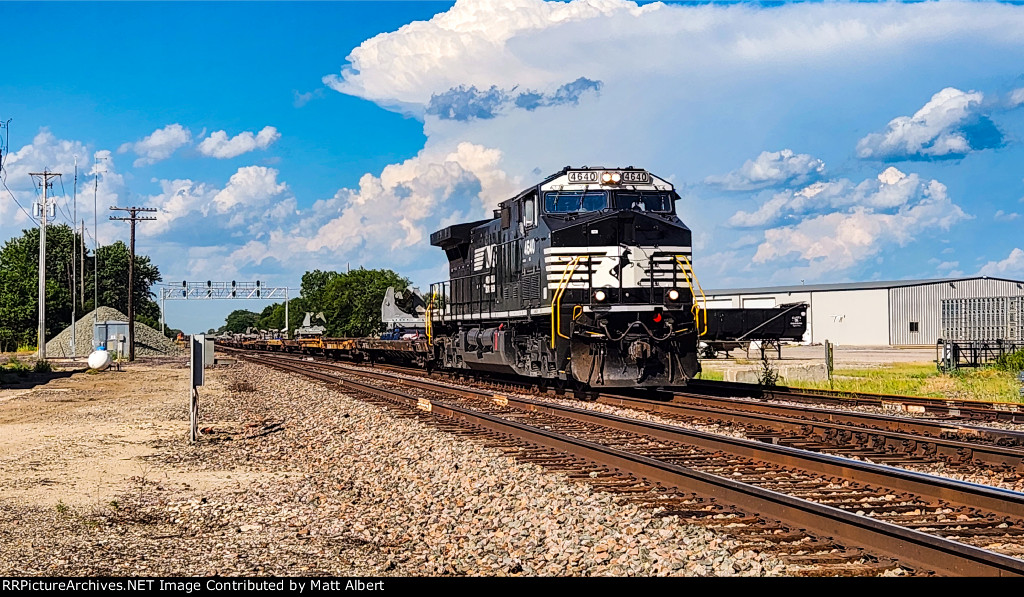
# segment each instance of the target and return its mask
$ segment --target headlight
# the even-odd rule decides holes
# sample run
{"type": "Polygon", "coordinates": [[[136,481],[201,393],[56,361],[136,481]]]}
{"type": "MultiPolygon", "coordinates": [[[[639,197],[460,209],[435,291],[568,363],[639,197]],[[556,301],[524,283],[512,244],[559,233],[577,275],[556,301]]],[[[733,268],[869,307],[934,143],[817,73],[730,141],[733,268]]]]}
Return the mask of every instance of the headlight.
{"type": "Polygon", "coordinates": [[[597,290],[594,294],[594,299],[599,302],[605,301],[606,297],[606,293],[602,290],[597,290]]]}
{"type": "Polygon", "coordinates": [[[675,301],[679,300],[680,294],[677,289],[671,289],[668,293],[668,297],[670,301],[675,301]]]}

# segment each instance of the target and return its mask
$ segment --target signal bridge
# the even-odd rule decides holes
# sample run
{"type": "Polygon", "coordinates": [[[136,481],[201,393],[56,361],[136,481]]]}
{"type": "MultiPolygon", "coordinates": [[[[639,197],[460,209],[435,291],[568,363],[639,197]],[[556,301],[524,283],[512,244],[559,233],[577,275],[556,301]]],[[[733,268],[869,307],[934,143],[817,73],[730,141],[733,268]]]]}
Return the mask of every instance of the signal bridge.
{"type": "Polygon", "coordinates": [[[236,282],[208,281],[202,282],[195,282],[183,281],[180,286],[168,284],[160,286],[161,314],[161,333],[165,327],[164,315],[165,311],[165,301],[172,300],[248,299],[269,300],[284,300],[285,310],[285,337],[288,335],[288,321],[289,287],[277,287],[261,285],[261,281],[249,282],[236,282]]]}

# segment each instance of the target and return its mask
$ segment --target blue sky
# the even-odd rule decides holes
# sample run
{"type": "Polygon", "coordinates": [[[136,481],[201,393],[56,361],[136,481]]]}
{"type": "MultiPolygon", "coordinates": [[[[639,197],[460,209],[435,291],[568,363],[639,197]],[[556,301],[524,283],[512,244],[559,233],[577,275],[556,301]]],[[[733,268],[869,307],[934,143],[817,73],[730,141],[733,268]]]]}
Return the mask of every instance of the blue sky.
{"type": "MultiPolygon", "coordinates": [[[[110,204],[157,207],[157,222],[139,224],[138,250],[152,256],[167,280],[255,280],[297,288],[304,270],[389,266],[424,287],[445,277],[445,256],[427,243],[430,232],[447,223],[481,217],[502,199],[565,165],[639,165],[673,181],[683,198],[676,208],[695,233],[695,268],[705,288],[983,274],[1024,280],[1024,5],[987,3],[638,4],[622,1],[464,0],[447,2],[187,3],[3,3],[7,57],[0,72],[0,120],[11,119],[4,175],[12,194],[27,208],[37,195],[26,173],[46,167],[65,173],[61,210],[70,200],[75,155],[79,164],[79,213],[92,227],[93,181],[98,176],[99,240],[127,239],[127,224],[106,221],[110,204]]],[[[217,326],[233,308],[262,309],[264,302],[168,302],[168,323],[193,332],[217,326]]],[[[33,225],[5,189],[0,189],[0,239],[33,225]]]]}

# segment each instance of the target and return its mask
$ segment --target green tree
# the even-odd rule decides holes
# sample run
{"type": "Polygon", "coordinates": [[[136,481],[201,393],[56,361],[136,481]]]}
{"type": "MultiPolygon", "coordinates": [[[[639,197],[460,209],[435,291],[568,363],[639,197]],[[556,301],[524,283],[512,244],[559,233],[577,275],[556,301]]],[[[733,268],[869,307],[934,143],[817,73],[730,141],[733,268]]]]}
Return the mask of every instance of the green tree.
{"type": "Polygon", "coordinates": [[[314,270],[311,272],[307,272],[302,276],[300,290],[300,295],[306,302],[306,306],[308,310],[320,311],[326,308],[330,299],[324,296],[327,289],[331,282],[344,275],[334,271],[328,271],[314,270]]]}
{"type": "MultiPolygon", "coordinates": [[[[284,330],[285,307],[283,303],[275,303],[267,306],[260,314],[258,321],[258,328],[266,330],[275,329],[280,330],[284,330]]],[[[307,301],[300,297],[289,300],[288,309],[289,324],[288,329],[292,332],[301,325],[305,313],[307,301]]]]}
{"type": "Polygon", "coordinates": [[[368,336],[383,329],[380,314],[381,305],[388,286],[401,290],[407,289],[410,281],[391,270],[368,270],[361,268],[343,274],[339,274],[328,282],[322,295],[325,304],[323,310],[327,319],[327,329],[329,336],[356,337],[368,336]]]}
{"type": "MultiPolygon", "coordinates": [[[[98,260],[98,304],[114,308],[127,315],[129,276],[128,266],[130,259],[130,250],[124,242],[118,241],[112,244],[99,247],[96,253],[98,260]]],[[[153,300],[156,295],[149,290],[153,284],[162,280],[158,268],[152,264],[148,256],[136,254],[135,259],[134,284],[134,298],[137,318],[141,316],[159,322],[160,314],[159,305],[153,300]]],[[[86,310],[92,310],[93,279],[86,275],[86,310]]]]}
{"type": "MultiPolygon", "coordinates": [[[[38,228],[23,230],[22,236],[8,240],[0,251],[0,349],[8,350],[13,345],[36,345],[38,332],[38,286],[39,232],[38,228]]],[[[51,338],[70,323],[72,310],[71,295],[74,255],[72,250],[81,245],[81,237],[66,225],[55,225],[47,227],[46,284],[46,339],[51,338]]],[[[80,309],[76,315],[80,316],[84,313],[80,309]]]]}
{"type": "MultiPolygon", "coordinates": [[[[21,236],[8,240],[0,250],[0,349],[36,344],[38,321],[38,272],[39,230],[34,228],[23,231],[21,236]]],[[[82,257],[75,250],[82,246],[81,237],[67,225],[48,225],[46,253],[46,339],[51,338],[71,323],[71,293],[73,273],[80,266],[82,257]]],[[[128,263],[128,247],[121,241],[98,249],[99,259],[85,251],[85,302],[76,309],[77,318],[94,309],[94,264],[99,263],[98,286],[99,302],[127,313],[128,263]]],[[[152,284],[161,280],[158,268],[145,255],[136,255],[135,299],[137,316],[148,323],[159,321],[160,311],[150,292],[152,284]]]]}
{"type": "Polygon", "coordinates": [[[246,310],[234,310],[227,317],[224,325],[220,330],[232,333],[242,333],[246,332],[247,328],[257,328],[258,324],[259,314],[246,310]]]}

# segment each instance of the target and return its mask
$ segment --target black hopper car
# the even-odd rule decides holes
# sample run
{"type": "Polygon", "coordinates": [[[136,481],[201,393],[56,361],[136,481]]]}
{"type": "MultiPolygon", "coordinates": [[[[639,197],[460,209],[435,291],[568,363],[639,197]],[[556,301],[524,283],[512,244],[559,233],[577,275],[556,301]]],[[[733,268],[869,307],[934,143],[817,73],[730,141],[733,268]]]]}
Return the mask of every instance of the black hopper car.
{"type": "Polygon", "coordinates": [[[680,198],[669,182],[638,168],[566,168],[500,204],[492,219],[453,225],[431,234],[430,243],[445,250],[450,266],[450,281],[431,286],[426,315],[427,335],[434,367],[511,374],[536,378],[543,384],[580,388],[683,385],[701,371],[696,346],[705,321],[697,298],[699,289],[691,263],[691,231],[676,215],[675,202],[680,198]]]}

